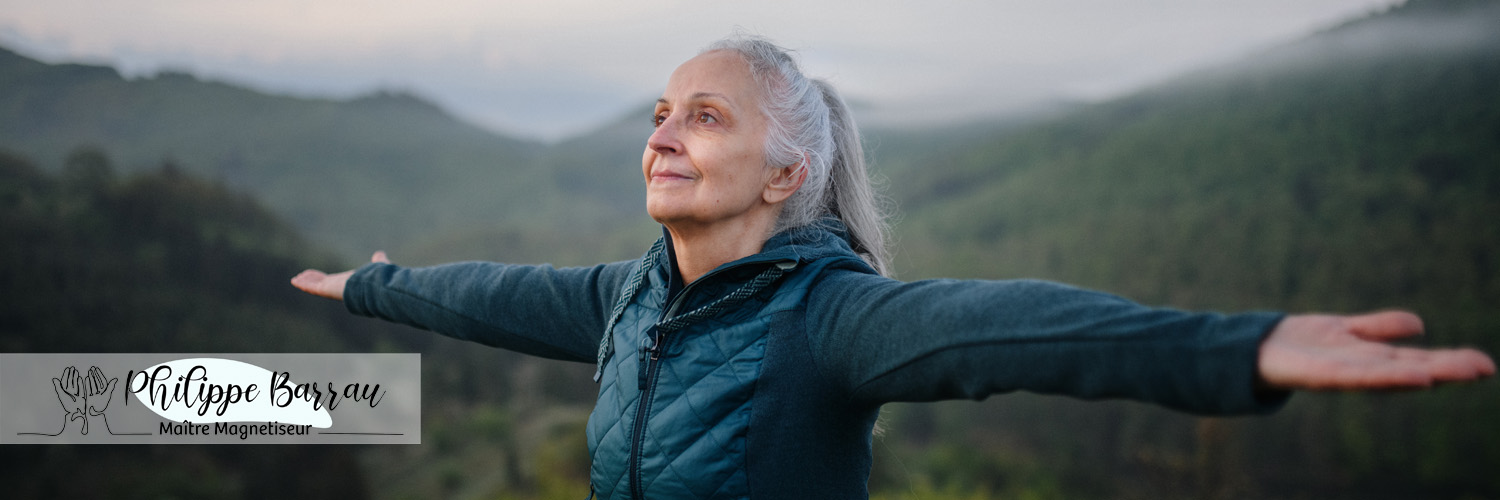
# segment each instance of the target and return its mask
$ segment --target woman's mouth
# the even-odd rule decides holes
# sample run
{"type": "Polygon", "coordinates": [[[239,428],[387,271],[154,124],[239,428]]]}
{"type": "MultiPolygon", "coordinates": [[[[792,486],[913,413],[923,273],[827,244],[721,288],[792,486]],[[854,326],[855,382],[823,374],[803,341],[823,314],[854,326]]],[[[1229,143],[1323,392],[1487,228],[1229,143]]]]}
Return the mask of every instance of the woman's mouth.
{"type": "Polygon", "coordinates": [[[684,181],[692,181],[691,177],[673,172],[667,171],[660,172],[657,172],[652,174],[651,178],[653,182],[659,181],[663,182],[684,181]]]}

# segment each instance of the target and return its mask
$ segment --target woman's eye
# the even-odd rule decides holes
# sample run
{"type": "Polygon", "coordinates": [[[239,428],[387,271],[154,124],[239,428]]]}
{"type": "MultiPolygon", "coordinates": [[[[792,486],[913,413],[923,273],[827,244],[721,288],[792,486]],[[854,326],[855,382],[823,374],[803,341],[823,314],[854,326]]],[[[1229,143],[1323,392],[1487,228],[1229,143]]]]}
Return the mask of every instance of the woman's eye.
{"type": "Polygon", "coordinates": [[[707,113],[701,113],[698,118],[698,122],[702,124],[710,124],[718,122],[713,116],[707,113]]]}
{"type": "Polygon", "coordinates": [[[658,127],[663,124],[666,118],[664,114],[656,114],[651,117],[651,122],[654,127],[658,127]]]}

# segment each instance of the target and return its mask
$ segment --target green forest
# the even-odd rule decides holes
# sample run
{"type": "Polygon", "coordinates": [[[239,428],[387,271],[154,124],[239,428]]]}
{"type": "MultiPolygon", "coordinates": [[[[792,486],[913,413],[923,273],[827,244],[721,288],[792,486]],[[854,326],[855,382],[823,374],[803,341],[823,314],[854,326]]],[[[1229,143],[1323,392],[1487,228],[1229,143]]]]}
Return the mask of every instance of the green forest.
{"type": "MultiPolygon", "coordinates": [[[[590,366],[529,358],[347,314],[340,304],[299,294],[286,281],[303,268],[347,269],[380,248],[405,265],[476,259],[577,265],[638,257],[660,232],[644,213],[638,160],[648,129],[645,110],[577,137],[550,145],[501,137],[460,121],[416,96],[387,92],[349,100],[281,97],[176,73],[128,80],[109,67],[42,63],[0,48],[0,294],[0,352],[423,352],[423,445],[409,446],[0,446],[0,476],[18,497],[161,497],[585,498],[588,494],[583,426],[596,391],[590,366]]],[[[1423,315],[1428,330],[1419,345],[1469,345],[1500,354],[1500,64],[1500,2],[1473,0],[1416,0],[1115,99],[1017,120],[865,130],[868,152],[895,213],[897,278],[1049,279],[1107,291],[1147,304],[1188,309],[1353,312],[1402,307],[1423,315]]],[[[1132,403],[1007,393],[979,402],[887,405],[875,444],[871,492],[878,499],[1095,498],[1500,498],[1500,381],[1414,393],[1297,394],[1282,411],[1267,417],[1203,418],[1132,403]]]]}

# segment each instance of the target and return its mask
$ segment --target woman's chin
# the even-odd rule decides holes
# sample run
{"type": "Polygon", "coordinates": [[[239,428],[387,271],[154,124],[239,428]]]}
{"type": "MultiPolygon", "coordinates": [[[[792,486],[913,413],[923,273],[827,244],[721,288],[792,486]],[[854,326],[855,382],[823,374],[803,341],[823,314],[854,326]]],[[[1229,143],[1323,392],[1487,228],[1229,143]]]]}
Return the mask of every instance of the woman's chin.
{"type": "Polygon", "coordinates": [[[682,207],[667,203],[654,202],[648,199],[647,208],[648,215],[657,222],[665,225],[675,222],[679,222],[689,217],[690,211],[686,210],[682,207]]]}
{"type": "Polygon", "coordinates": [[[682,229],[710,224],[717,220],[714,213],[705,210],[701,207],[695,207],[690,204],[682,203],[653,203],[648,200],[647,213],[655,221],[666,226],[682,229]]]}

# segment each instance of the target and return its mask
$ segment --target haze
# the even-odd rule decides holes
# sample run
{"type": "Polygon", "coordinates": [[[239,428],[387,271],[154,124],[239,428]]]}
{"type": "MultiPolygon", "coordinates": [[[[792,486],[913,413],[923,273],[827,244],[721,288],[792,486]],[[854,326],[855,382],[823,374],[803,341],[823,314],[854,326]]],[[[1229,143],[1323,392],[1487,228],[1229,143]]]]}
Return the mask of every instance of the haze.
{"type": "Polygon", "coordinates": [[[49,62],[85,62],[115,66],[131,78],[175,70],[282,94],[343,98],[384,90],[408,91],[431,99],[455,114],[502,133],[550,141],[590,129],[654,99],[672,69],[708,43],[740,28],[799,50],[807,71],[830,79],[876,123],[924,124],[1000,115],[1058,101],[1094,101],[1113,97],[1180,73],[1303,36],[1324,27],[1394,5],[1392,0],[1267,0],[1212,2],[1169,0],[1124,3],[1099,0],[922,3],[769,1],[751,4],[667,1],[617,2],[459,0],[433,7],[412,2],[356,0],[220,2],[168,1],[0,0],[0,45],[49,62]]]}

